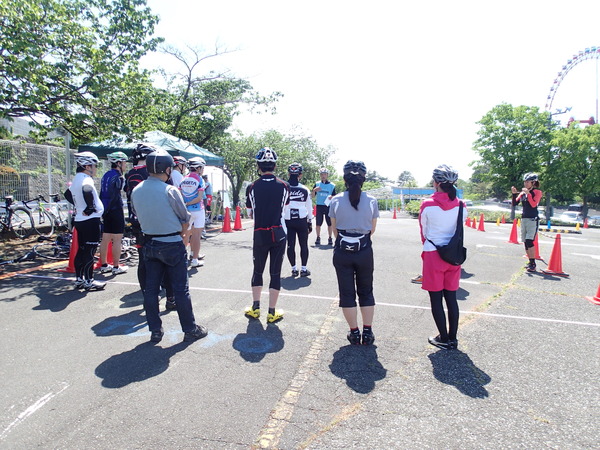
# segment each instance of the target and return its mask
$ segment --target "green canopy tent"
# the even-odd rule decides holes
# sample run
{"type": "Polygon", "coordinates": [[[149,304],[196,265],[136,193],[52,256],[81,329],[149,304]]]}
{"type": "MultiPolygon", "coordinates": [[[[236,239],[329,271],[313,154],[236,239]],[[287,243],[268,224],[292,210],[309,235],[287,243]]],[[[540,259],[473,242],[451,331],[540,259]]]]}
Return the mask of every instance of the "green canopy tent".
{"type": "Polygon", "coordinates": [[[158,148],[166,150],[173,156],[180,155],[187,159],[199,156],[205,160],[207,165],[214,166],[224,166],[224,159],[195,144],[160,131],[149,131],[144,134],[144,138],[139,141],[132,142],[127,138],[122,136],[102,141],[79,145],[78,152],[88,151],[92,152],[100,158],[105,158],[107,154],[118,151],[122,151],[130,157],[138,142],[146,142],[151,144],[158,148]]]}

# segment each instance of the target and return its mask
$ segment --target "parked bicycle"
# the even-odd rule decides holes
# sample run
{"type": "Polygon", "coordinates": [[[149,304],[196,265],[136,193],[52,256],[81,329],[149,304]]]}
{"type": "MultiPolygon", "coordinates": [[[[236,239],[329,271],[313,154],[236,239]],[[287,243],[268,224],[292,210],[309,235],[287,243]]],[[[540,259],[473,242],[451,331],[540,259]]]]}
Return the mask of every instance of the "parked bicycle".
{"type": "MultiPolygon", "coordinates": [[[[51,241],[48,237],[40,236],[38,239],[40,242],[34,246],[33,250],[37,256],[51,260],[69,260],[72,238],[72,234],[68,232],[59,233],[55,239],[51,241]]],[[[122,247],[120,259],[120,262],[125,262],[130,260],[136,252],[131,238],[122,237],[122,247]]]]}
{"type": "Polygon", "coordinates": [[[3,233],[11,231],[19,238],[24,239],[30,236],[34,229],[34,225],[32,216],[28,209],[22,206],[15,205],[13,196],[5,196],[5,205],[0,207],[0,231],[3,233]]]}
{"type": "Polygon", "coordinates": [[[50,194],[51,202],[48,202],[41,193],[36,199],[28,200],[23,202],[25,206],[37,214],[34,224],[35,231],[41,236],[46,237],[51,237],[57,229],[61,229],[71,231],[71,226],[72,222],[71,218],[72,212],[69,205],[60,203],[60,198],[58,194],[50,194]],[[37,202],[34,208],[28,204],[33,202],[37,202]]]}

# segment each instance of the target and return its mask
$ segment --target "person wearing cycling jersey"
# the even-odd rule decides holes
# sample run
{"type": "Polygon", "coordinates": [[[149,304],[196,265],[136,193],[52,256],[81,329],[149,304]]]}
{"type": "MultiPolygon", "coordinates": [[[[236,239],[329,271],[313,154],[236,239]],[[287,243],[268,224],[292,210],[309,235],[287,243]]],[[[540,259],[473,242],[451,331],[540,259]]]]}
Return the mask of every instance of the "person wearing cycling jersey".
{"type": "Polygon", "coordinates": [[[127,198],[129,221],[131,225],[132,232],[136,240],[136,247],[138,251],[138,262],[137,275],[141,290],[144,291],[146,278],[144,261],[141,248],[142,249],[144,242],[144,237],[139,222],[131,205],[131,196],[134,188],[148,178],[148,171],[146,165],[146,157],[157,149],[152,144],[146,143],[138,143],[132,154],[133,168],[127,174],[125,178],[125,190],[127,198]]]}
{"type": "Polygon", "coordinates": [[[104,207],[95,188],[93,178],[96,174],[99,161],[98,157],[92,152],[75,153],[75,160],[77,165],[76,174],[68,191],[70,195],[68,199],[75,205],[75,215],[74,226],[77,233],[78,248],[74,261],[74,265],[76,277],[75,288],[88,291],[104,289],[106,282],[95,281],[93,277],[94,258],[101,236],[101,218],[104,211],[104,207]]]}
{"type": "Polygon", "coordinates": [[[260,315],[260,302],[263,285],[263,274],[268,258],[270,279],[269,288],[269,305],[267,319],[267,323],[273,323],[283,319],[283,311],[275,310],[281,287],[281,271],[286,245],[286,236],[285,221],[283,215],[285,206],[290,202],[290,187],[288,183],[278,178],[274,174],[277,158],[276,152],[270,148],[266,147],[259,150],[255,157],[260,177],[248,186],[246,190],[246,205],[249,215],[254,221],[253,246],[253,273],[251,281],[253,304],[245,310],[245,315],[250,318],[258,319],[260,315]]]}
{"type": "Polygon", "coordinates": [[[329,214],[336,239],[333,252],[333,263],[337,277],[339,292],[339,303],[350,330],[347,334],[347,338],[351,345],[372,345],[375,339],[372,329],[375,302],[373,290],[374,259],[371,238],[375,231],[379,214],[378,204],[376,199],[362,191],[362,186],[366,178],[366,167],[362,161],[350,160],[343,167],[346,191],[333,197],[329,206],[329,214]],[[357,296],[363,323],[362,342],[358,322],[357,296]]]}
{"type": "Polygon", "coordinates": [[[538,231],[539,221],[539,217],[538,206],[543,194],[539,187],[539,178],[537,174],[533,173],[526,173],[523,178],[524,187],[519,191],[513,186],[511,187],[512,197],[512,203],[515,207],[518,203],[522,203],[521,235],[529,261],[525,268],[528,272],[536,272],[535,251],[534,242],[538,231]]]}
{"type": "Polygon", "coordinates": [[[204,202],[206,213],[206,225],[211,225],[211,219],[210,215],[213,196],[213,192],[212,183],[209,182],[208,176],[205,173],[202,177],[205,183],[205,195],[204,202]]]}
{"type": "Polygon", "coordinates": [[[179,187],[183,197],[186,207],[192,216],[189,227],[184,238],[184,243],[190,242],[192,256],[191,267],[199,267],[204,264],[200,260],[204,258],[204,255],[200,255],[201,238],[205,223],[205,213],[203,199],[204,197],[205,183],[202,177],[202,173],[206,164],[204,159],[200,157],[193,157],[188,160],[188,168],[190,172],[183,180],[179,187]]]}
{"type": "Polygon", "coordinates": [[[332,234],[332,230],[333,230],[330,218],[328,214],[330,201],[336,194],[335,185],[328,180],[329,170],[321,167],[320,172],[321,181],[315,184],[311,192],[311,196],[316,199],[316,233],[317,235],[315,245],[320,245],[321,241],[320,237],[323,220],[325,219],[328,228],[328,245],[333,245],[332,234]]]}
{"type": "Polygon", "coordinates": [[[111,273],[115,275],[127,272],[128,266],[119,266],[119,260],[121,253],[121,242],[125,227],[124,207],[121,193],[124,189],[124,178],[123,174],[128,158],[123,152],[114,152],[107,155],[107,158],[111,165],[111,170],[105,173],[101,180],[101,185],[100,198],[104,207],[102,240],[100,246],[100,260],[102,264],[100,268],[101,273],[111,273]],[[113,264],[111,267],[107,262],[107,258],[109,243],[112,243],[112,256],[113,264]]]}
{"type": "Polygon", "coordinates": [[[285,220],[287,231],[287,253],[288,259],[292,267],[292,276],[295,277],[299,275],[302,277],[310,276],[310,272],[307,267],[307,263],[309,255],[308,240],[308,236],[312,228],[312,204],[309,189],[299,182],[302,177],[303,169],[302,165],[298,163],[293,163],[288,168],[290,191],[290,201],[284,210],[285,220]],[[296,265],[296,254],[295,249],[297,237],[300,248],[301,269],[299,271],[296,265]]]}
{"type": "Polygon", "coordinates": [[[457,301],[457,291],[459,287],[461,271],[461,266],[456,266],[442,260],[435,245],[447,245],[454,234],[456,230],[459,208],[464,208],[462,216],[466,217],[467,213],[464,204],[458,200],[455,185],[458,179],[458,172],[448,165],[440,165],[434,169],[432,177],[435,191],[431,197],[423,201],[420,208],[419,219],[421,238],[423,245],[422,256],[422,284],[421,288],[429,293],[432,315],[439,333],[436,337],[429,337],[428,341],[431,345],[444,349],[450,349],[457,348],[458,344],[457,336],[459,317],[459,309],[457,301]],[[446,317],[442,303],[444,298],[448,312],[448,326],[446,322],[446,317]]]}
{"type": "Polygon", "coordinates": [[[186,158],[182,156],[175,156],[173,157],[175,165],[174,169],[171,175],[171,182],[173,186],[179,188],[182,180],[184,179],[187,162],[186,158]]]}
{"type": "Polygon", "coordinates": [[[131,196],[133,208],[145,237],[143,253],[146,269],[146,277],[144,293],[144,308],[149,329],[151,333],[150,341],[155,343],[160,342],[164,334],[160,317],[158,296],[162,279],[167,272],[173,285],[176,307],[185,341],[194,341],[204,337],[209,333],[205,327],[196,324],[192,306],[188,280],[186,251],[181,236],[190,219],[190,215],[186,208],[179,190],[167,182],[171,175],[174,164],[173,158],[164,150],[158,150],[147,155],[146,161],[149,177],[134,188],[131,196]]]}

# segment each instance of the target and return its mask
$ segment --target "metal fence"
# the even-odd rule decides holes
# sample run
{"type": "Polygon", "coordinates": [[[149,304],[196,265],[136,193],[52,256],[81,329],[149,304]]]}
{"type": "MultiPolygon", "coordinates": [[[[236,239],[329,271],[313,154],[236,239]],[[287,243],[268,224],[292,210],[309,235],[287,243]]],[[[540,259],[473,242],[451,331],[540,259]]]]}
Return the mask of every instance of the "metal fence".
{"type": "MultiPolygon", "coordinates": [[[[64,147],[34,144],[16,141],[0,140],[0,190],[1,200],[7,195],[11,195],[18,201],[33,199],[42,194],[47,200],[52,192],[62,194],[67,188],[67,184],[75,174],[74,150],[67,151],[64,147]]],[[[110,167],[107,161],[103,160],[100,164],[95,182],[99,193],[99,183],[102,176],[110,167]]]]}

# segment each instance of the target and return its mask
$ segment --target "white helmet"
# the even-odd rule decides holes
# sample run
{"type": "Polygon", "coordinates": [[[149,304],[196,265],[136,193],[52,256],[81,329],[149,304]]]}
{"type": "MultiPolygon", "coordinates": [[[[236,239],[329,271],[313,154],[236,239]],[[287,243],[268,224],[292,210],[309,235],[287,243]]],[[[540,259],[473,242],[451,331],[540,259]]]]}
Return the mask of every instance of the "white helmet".
{"type": "Polygon", "coordinates": [[[93,153],[88,151],[84,152],[78,153],[75,153],[75,159],[78,166],[84,167],[90,165],[98,165],[99,161],[98,157],[93,153]]]}
{"type": "Polygon", "coordinates": [[[433,178],[436,182],[441,183],[446,183],[455,184],[458,180],[458,173],[453,167],[443,164],[435,168],[433,172],[433,178]]]}
{"type": "Polygon", "coordinates": [[[207,166],[205,160],[201,157],[191,157],[187,162],[187,167],[197,169],[203,167],[207,166]]]}

